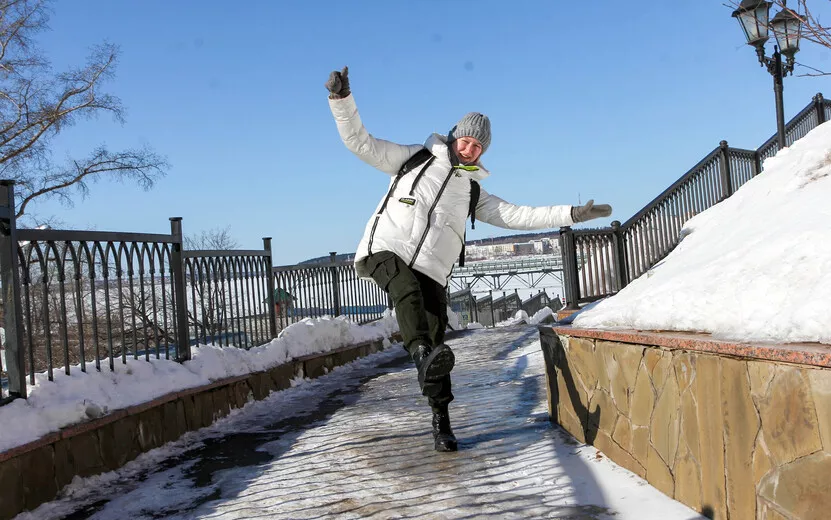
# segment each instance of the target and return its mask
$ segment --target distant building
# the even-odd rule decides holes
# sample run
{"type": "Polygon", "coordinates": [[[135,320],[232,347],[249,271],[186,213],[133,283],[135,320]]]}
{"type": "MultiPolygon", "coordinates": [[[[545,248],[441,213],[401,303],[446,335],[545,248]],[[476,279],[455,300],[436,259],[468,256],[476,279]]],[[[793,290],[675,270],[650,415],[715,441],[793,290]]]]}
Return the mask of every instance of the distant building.
{"type": "Polygon", "coordinates": [[[537,251],[534,242],[528,242],[524,243],[513,244],[513,251],[514,255],[531,255],[541,253],[541,250],[537,251]]]}
{"type": "Polygon", "coordinates": [[[518,256],[559,254],[559,233],[549,233],[547,234],[526,234],[483,239],[467,242],[465,250],[467,260],[473,261],[494,258],[518,256]]]}

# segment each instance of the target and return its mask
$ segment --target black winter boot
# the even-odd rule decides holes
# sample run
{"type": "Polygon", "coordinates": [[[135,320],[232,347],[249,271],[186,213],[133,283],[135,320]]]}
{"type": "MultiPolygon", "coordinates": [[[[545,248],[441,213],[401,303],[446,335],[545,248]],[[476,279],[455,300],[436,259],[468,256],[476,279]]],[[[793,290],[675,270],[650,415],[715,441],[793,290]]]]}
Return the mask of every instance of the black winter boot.
{"type": "Polygon", "coordinates": [[[418,379],[420,387],[423,391],[425,381],[438,381],[450,373],[455,363],[455,355],[449,347],[443,343],[433,348],[426,345],[419,345],[412,356],[418,371],[418,379]]]}
{"type": "Polygon", "coordinates": [[[434,439],[434,446],[436,451],[443,452],[453,452],[457,451],[457,440],[452,431],[449,418],[449,414],[446,406],[433,411],[432,428],[434,439]]]}

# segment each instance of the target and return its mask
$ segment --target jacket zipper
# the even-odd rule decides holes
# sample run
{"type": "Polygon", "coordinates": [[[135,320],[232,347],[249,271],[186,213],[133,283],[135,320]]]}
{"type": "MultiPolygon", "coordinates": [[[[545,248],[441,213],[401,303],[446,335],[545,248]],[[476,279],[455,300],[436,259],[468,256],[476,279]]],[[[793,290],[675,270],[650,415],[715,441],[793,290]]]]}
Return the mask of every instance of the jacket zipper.
{"type": "Polygon", "coordinates": [[[456,166],[452,166],[434,201],[427,214],[427,224],[424,232],[413,255],[411,262],[409,263],[409,267],[412,268],[419,254],[430,228],[431,217],[441,197],[454,173],[457,168],[456,166]]]}

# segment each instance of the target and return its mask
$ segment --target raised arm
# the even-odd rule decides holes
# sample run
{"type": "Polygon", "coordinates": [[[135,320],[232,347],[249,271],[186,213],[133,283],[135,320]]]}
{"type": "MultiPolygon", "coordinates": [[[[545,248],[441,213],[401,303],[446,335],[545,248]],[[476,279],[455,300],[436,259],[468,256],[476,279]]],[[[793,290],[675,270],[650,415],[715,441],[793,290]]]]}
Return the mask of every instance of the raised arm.
{"type": "Polygon", "coordinates": [[[348,75],[348,67],[342,70],[332,72],[326,86],[330,93],[329,104],[341,137],[347,148],[368,164],[390,175],[395,175],[406,160],[420,149],[422,145],[401,145],[373,137],[363,125],[354,98],[349,88],[348,75]]]}

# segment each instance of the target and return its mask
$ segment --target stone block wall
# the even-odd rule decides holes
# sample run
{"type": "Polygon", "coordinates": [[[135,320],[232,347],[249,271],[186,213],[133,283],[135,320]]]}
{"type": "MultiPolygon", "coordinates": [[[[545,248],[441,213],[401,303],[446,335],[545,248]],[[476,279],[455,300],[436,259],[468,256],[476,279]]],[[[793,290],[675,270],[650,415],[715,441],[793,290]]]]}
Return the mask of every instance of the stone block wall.
{"type": "Polygon", "coordinates": [[[659,490],[713,519],[831,519],[831,368],[737,355],[734,349],[718,354],[719,345],[706,347],[708,351],[661,346],[645,342],[614,341],[615,333],[594,334],[576,329],[541,327],[541,343],[545,355],[550,417],[580,441],[592,444],[615,462],[642,477],[659,490]]]}
{"type": "Polygon", "coordinates": [[[229,414],[230,410],[242,407],[251,400],[264,400],[271,392],[289,388],[291,379],[297,376],[318,378],[334,368],[383,349],[382,341],[373,341],[322,354],[303,357],[263,372],[221,380],[208,385],[173,393],[127,409],[115,411],[101,418],[74,425],[35,441],[0,454],[0,520],[6,520],[56,498],[61,489],[76,476],[86,477],[117,469],[141,454],[177,439],[186,432],[200,429],[229,414]]]}

